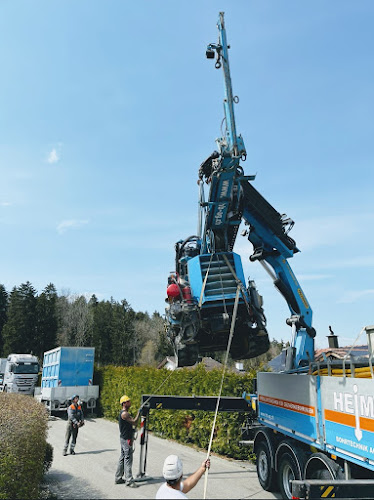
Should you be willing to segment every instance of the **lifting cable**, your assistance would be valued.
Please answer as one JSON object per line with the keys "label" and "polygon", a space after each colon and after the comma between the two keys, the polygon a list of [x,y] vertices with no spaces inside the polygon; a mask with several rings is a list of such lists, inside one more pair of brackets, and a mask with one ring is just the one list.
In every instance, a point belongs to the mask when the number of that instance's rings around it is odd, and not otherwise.
{"label": "lifting cable", "polygon": [[[155,392],[157,395],[158,390],[164,385],[171,376],[173,374],[173,370],[171,370],[170,374],[166,377],[162,383],[158,386]],[[152,394],[145,402],[141,404],[138,410],[139,414],[145,405],[149,402],[152,397]],[[137,438],[138,432],[137,430],[135,431],[132,447],[133,453],[135,452],[135,442]]]}
{"label": "lifting cable", "polygon": [[[219,394],[217,398],[217,402],[209,444],[206,459],[209,459],[217,417],[221,395],[223,386],[224,378],[228,360],[228,357],[234,332],[239,299],[240,293],[240,286],[238,285],[237,287],[235,300],[231,325],[230,331],[227,348],[225,358],[223,369]],[[205,500],[206,498],[208,474],[209,469],[206,469],[205,473],[204,484],[204,490],[203,499]]]}
{"label": "lifting cable", "polygon": [[229,261],[226,255],[227,254],[223,254],[224,259],[237,284],[238,288],[239,287],[248,312],[250,315],[250,305],[249,305],[247,297],[244,291],[244,286],[240,279],[238,277],[233,267]]}
{"label": "lifting cable", "polygon": [[[171,370],[171,372],[157,388],[154,394],[157,394],[159,389],[162,387],[171,376],[172,375],[174,370]],[[143,403],[142,403],[139,409],[140,410],[147,404],[152,397],[154,395],[152,395]]]}
{"label": "lifting cable", "polygon": [[[170,377],[174,374],[175,370],[170,370],[170,373],[164,380],[156,389],[153,393],[154,394],[150,395],[144,403],[142,403],[139,409],[140,410],[147,404],[154,395],[158,393],[159,389],[168,381]],[[186,381],[184,381],[184,384],[191,382],[191,380],[197,376],[198,375],[194,374]]]}
{"label": "lifting cable", "polygon": [[[217,255],[217,259],[219,270],[219,275],[221,287],[222,294],[223,300],[224,314],[225,312],[226,316],[228,315],[227,310],[225,297],[225,293],[223,284],[221,268],[221,264],[218,255],[216,254]],[[228,262],[226,257],[224,253],[223,255],[226,259],[227,263]]]}
{"label": "lifting cable", "polygon": [[[153,395],[158,393],[159,389],[165,384],[174,373],[174,370],[170,370],[170,373],[164,380],[156,389],[147,399],[144,403],[141,404],[138,411],[140,412],[144,406],[148,403],[153,396]],[[135,450],[135,442],[137,438],[138,433],[137,429],[133,441],[133,453]],[[190,382],[195,376],[196,378],[196,374],[192,374],[194,375],[188,379],[183,383],[187,383]]]}
{"label": "lifting cable", "polygon": [[201,307],[204,293],[208,277],[212,261],[213,257],[213,255],[212,253],[210,259],[209,263],[205,276],[203,284],[201,291],[199,302],[198,305],[200,309]]}

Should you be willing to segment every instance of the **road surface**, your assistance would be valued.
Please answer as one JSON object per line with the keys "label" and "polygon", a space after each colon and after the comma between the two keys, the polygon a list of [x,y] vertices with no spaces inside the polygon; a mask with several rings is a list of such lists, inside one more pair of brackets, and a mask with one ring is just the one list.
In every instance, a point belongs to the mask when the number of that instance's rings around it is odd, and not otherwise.
{"label": "road surface", "polygon": [[[58,418],[50,420],[48,441],[54,447],[54,457],[52,466],[46,477],[50,490],[60,499],[153,499],[162,481],[162,465],[167,455],[176,454],[181,457],[184,467],[184,476],[194,472],[206,457],[205,453],[175,442],[149,435],[147,470],[148,480],[140,483],[137,489],[131,489],[124,485],[115,485],[114,476],[120,451],[118,425],[102,418],[87,419],[84,427],[80,429],[74,456],[62,456],[62,452],[66,425],[66,420]],[[251,463],[220,458],[213,455],[211,459],[211,468],[208,476],[207,499],[272,499],[281,497],[263,490],[258,482],[255,466]],[[193,490],[187,494],[190,499],[203,498],[204,476]],[[134,478],[139,470],[139,438],[136,442],[133,469]]]}

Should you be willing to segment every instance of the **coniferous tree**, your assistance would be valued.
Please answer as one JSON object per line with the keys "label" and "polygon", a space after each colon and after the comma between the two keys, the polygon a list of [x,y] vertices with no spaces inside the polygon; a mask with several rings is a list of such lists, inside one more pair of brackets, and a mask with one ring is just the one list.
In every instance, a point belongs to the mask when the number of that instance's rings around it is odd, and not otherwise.
{"label": "coniferous tree", "polygon": [[4,286],[5,285],[0,284],[0,357],[3,353],[3,328],[7,321],[8,299],[8,294]]}
{"label": "coniferous tree", "polygon": [[28,353],[37,351],[36,312],[36,301],[37,303],[36,291],[29,281],[17,287],[19,288],[14,287],[10,295],[8,311],[8,319],[3,329],[3,333],[4,345],[3,349],[5,356],[12,352],[19,353]]}
{"label": "coniferous tree", "polygon": [[37,352],[40,359],[43,359],[43,353],[57,346],[57,331],[58,327],[57,312],[57,293],[55,287],[51,282],[42,292],[37,299],[36,311],[37,313]]}
{"label": "coniferous tree", "polygon": [[60,346],[70,346],[69,339],[69,332],[68,323],[69,311],[71,307],[67,295],[62,295],[57,297],[56,307],[58,328],[57,331],[57,344]]}
{"label": "coniferous tree", "polygon": [[156,334],[156,348],[155,357],[157,362],[161,361],[167,356],[172,356],[175,354],[173,346],[169,339],[167,338],[165,328],[165,321],[157,311],[155,311],[152,316],[152,322],[153,328]]}
{"label": "coniferous tree", "polygon": [[111,358],[112,352],[112,320],[113,314],[112,307],[112,303],[108,301],[98,301],[95,295],[93,295],[90,300],[90,306],[93,316],[92,339],[92,346],[95,347],[95,359],[98,364],[108,364],[112,362]]}
{"label": "coniferous tree", "polygon": [[174,349],[171,343],[167,337],[164,329],[158,331],[158,340],[156,346],[155,358],[157,362],[161,362],[165,357],[170,356],[174,356],[175,354]]}
{"label": "coniferous tree", "polygon": [[124,314],[124,326],[125,340],[126,338],[128,348],[131,352],[127,354],[128,364],[132,366],[135,365],[140,355],[139,339],[136,331],[134,322],[135,318],[135,312],[124,298],[121,302]]}
{"label": "coniferous tree", "polygon": [[130,366],[135,364],[138,354],[137,340],[134,325],[134,321],[135,313],[125,299],[120,303],[115,303],[112,298],[111,302],[113,310],[111,329],[112,339],[112,362],[113,364]]}

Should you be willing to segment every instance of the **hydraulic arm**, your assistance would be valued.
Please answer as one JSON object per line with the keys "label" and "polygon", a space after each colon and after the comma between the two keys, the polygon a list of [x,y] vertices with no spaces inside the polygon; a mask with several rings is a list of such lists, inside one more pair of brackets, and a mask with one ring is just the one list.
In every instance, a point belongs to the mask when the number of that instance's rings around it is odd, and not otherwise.
{"label": "hydraulic arm", "polygon": [[[244,222],[247,227],[243,233],[254,248],[250,261],[260,261],[289,305],[291,316],[287,321],[292,329],[292,339],[287,355],[287,369],[292,370],[303,366],[313,357],[315,332],[312,326],[312,311],[287,261],[298,251],[294,240],[288,234],[294,222],[277,212],[255,189],[250,182],[255,179],[255,175],[245,175],[240,163],[246,160],[246,151],[242,137],[236,131],[234,104],[240,101],[233,94],[230,73],[224,14],[220,12],[217,26],[219,35],[218,42],[207,45],[206,55],[208,59],[215,59],[215,67],[224,71],[224,115],[222,137],[216,140],[217,148],[199,167],[199,217],[197,234],[176,243],[176,270],[168,278],[166,317],[168,337],[173,343],[180,367],[194,364],[200,355],[226,350],[230,328],[234,325],[234,334],[230,352],[233,359],[243,359],[255,357],[267,351],[269,343],[261,297],[258,293],[254,281],[249,280],[246,286],[240,257],[233,250],[240,224]],[[205,193],[206,186],[209,192]]]}

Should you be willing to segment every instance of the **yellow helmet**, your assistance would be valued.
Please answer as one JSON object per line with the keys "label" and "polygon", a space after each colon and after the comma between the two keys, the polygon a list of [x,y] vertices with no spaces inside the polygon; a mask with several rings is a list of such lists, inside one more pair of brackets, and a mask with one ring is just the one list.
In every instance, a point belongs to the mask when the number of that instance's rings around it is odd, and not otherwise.
{"label": "yellow helmet", "polygon": [[120,399],[120,403],[121,405],[126,402],[129,401],[130,401],[130,399],[127,395],[123,395]]}

